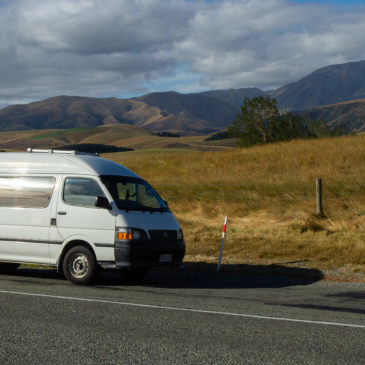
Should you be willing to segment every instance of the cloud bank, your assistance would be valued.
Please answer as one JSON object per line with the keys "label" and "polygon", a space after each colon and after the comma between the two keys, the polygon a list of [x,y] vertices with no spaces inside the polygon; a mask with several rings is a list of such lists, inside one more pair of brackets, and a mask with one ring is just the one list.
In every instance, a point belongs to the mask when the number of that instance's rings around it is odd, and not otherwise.
{"label": "cloud bank", "polygon": [[0,2],[0,104],[39,99],[56,95],[123,96],[140,94],[148,91],[173,89],[183,91],[247,87],[274,88],[296,80],[310,72],[325,65],[365,59],[365,49],[363,39],[365,32],[365,7],[334,7],[329,4],[300,3],[287,0],[219,0],[213,1],[155,0],[61,0],[54,2],[47,0],[14,0]]}

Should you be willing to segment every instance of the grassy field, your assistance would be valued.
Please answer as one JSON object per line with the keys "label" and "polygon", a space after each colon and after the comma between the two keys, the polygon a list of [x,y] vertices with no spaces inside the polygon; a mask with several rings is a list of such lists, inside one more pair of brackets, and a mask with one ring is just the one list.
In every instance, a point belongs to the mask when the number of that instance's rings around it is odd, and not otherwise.
{"label": "grassy field", "polygon": [[[187,246],[187,261],[217,262],[224,216],[228,215],[228,223],[223,263],[298,265],[332,271],[345,269],[353,273],[365,274],[365,135],[327,139],[295,141],[245,149],[231,149],[205,152],[180,150],[177,154],[159,149],[155,150],[110,154],[104,156],[131,168],[151,183],[169,204],[183,227]],[[320,177],[323,181],[324,208],[325,218],[316,217],[315,179]]]}

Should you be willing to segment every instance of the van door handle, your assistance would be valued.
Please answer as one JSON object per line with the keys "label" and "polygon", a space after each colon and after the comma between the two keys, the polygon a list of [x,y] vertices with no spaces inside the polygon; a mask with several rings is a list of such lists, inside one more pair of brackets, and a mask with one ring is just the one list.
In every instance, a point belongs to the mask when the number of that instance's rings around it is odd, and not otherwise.
{"label": "van door handle", "polygon": [[59,215],[65,215],[68,213],[65,211],[60,211],[56,213]]}

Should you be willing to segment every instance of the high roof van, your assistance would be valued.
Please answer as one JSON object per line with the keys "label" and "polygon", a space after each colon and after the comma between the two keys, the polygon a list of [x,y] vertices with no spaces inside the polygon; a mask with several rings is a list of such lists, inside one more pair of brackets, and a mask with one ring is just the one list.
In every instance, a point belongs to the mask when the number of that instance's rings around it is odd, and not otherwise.
{"label": "high roof van", "polygon": [[106,269],[118,269],[126,279],[142,279],[152,267],[160,266],[181,265],[185,252],[185,246],[182,230],[167,204],[149,184],[134,172],[115,162],[93,155],[83,154],[73,151],[36,150],[28,148],[27,152],[0,152],[0,269],[13,269],[24,263],[53,266],[74,284],[88,284],[99,267]]}

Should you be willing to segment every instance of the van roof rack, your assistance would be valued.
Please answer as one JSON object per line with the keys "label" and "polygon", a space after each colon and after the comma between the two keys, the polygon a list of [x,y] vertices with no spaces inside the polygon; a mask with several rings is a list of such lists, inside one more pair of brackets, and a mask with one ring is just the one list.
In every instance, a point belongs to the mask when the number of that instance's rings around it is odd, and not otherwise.
{"label": "van roof rack", "polygon": [[44,149],[39,149],[27,148],[26,152],[27,151],[29,153],[40,153],[59,154],[78,155],[84,155],[99,156],[99,154],[97,153],[90,153],[80,152],[76,150],[64,150]]}

